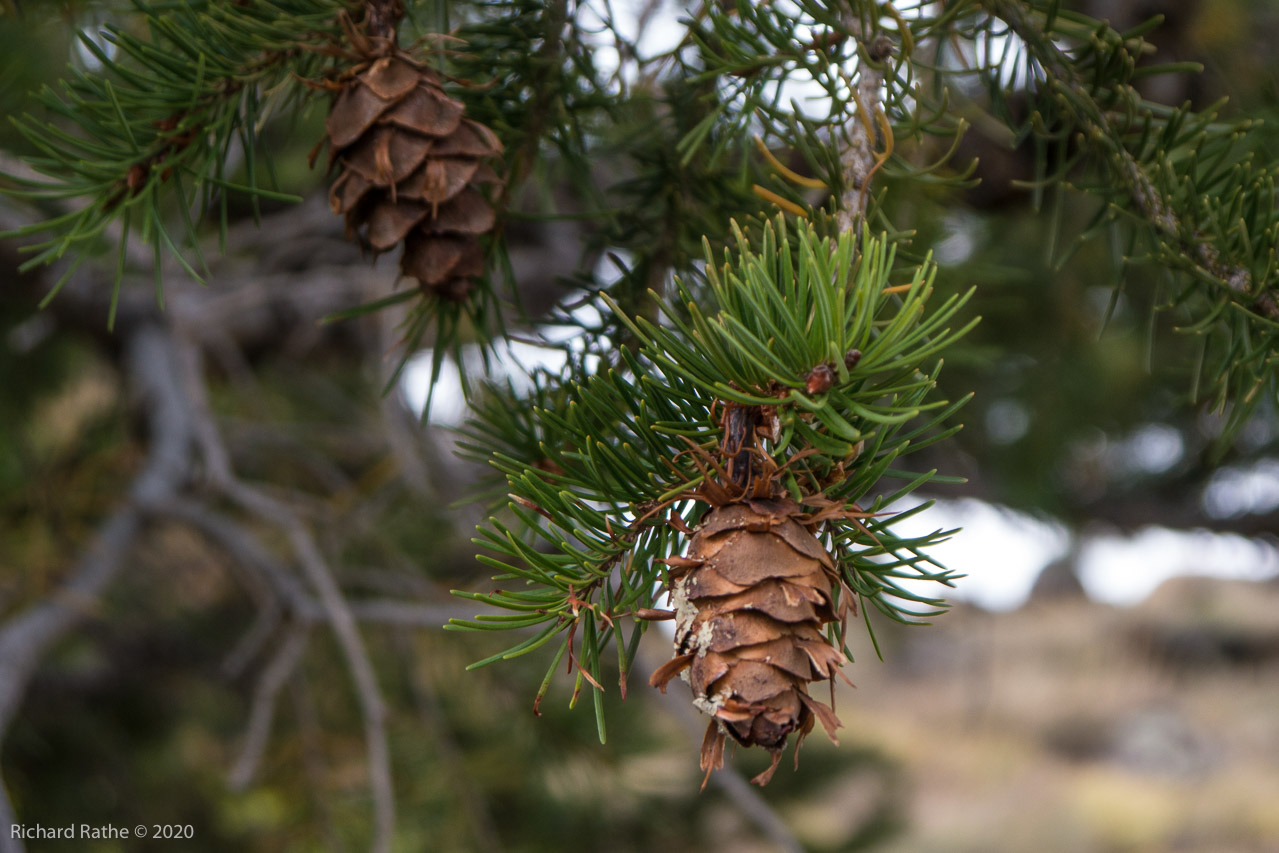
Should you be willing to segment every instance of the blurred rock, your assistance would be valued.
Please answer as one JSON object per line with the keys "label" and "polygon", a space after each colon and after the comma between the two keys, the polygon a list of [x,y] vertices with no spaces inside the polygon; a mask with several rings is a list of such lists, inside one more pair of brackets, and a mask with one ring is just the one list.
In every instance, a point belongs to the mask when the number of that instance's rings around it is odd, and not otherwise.
{"label": "blurred rock", "polygon": [[1037,595],[1019,611],[995,614],[961,606],[929,627],[882,631],[883,664],[866,640],[853,648],[857,662],[849,671],[859,689],[839,698],[846,748],[872,744],[902,766],[907,803],[904,833],[876,851],[1088,853],[1092,851],[1140,850],[1144,853],[1273,853],[1279,846],[1279,638],[1273,613],[1279,612],[1279,586],[1198,579],[1172,580],[1141,606],[1120,610],[1067,593]]}
{"label": "blurred rock", "polygon": [[1075,570],[1075,561],[1073,557],[1055,561],[1043,569],[1033,586],[1031,592],[1031,599],[1037,601],[1062,598],[1081,599],[1085,597],[1085,590]]}
{"label": "blurred rock", "polygon": [[1130,640],[1156,663],[1175,671],[1227,667],[1253,667],[1279,663],[1279,620],[1275,619],[1274,608],[1279,599],[1274,586],[1240,582],[1224,582],[1206,578],[1186,577],[1170,580],[1161,585],[1140,609],[1140,619],[1134,620]]}
{"label": "blurred rock", "polygon": [[1153,707],[1133,712],[1116,723],[1109,750],[1104,757],[1134,772],[1192,778],[1201,776],[1213,763],[1213,755],[1205,734],[1196,730],[1182,711],[1164,707]]}

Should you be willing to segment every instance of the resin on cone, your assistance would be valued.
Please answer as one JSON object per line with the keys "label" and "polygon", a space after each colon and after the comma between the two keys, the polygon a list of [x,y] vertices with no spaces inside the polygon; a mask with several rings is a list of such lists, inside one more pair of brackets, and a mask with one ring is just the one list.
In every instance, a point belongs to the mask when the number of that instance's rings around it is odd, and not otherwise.
{"label": "resin on cone", "polygon": [[341,169],[328,194],[333,212],[345,215],[348,234],[379,253],[404,243],[401,270],[418,281],[423,291],[456,301],[465,300],[485,265],[479,237],[494,228],[496,216],[480,185],[501,183],[487,161],[502,152],[502,144],[488,127],[464,117],[464,105],[446,94],[437,75],[385,40],[371,40],[379,54],[360,64],[338,89],[326,122],[331,168],[335,161]]}

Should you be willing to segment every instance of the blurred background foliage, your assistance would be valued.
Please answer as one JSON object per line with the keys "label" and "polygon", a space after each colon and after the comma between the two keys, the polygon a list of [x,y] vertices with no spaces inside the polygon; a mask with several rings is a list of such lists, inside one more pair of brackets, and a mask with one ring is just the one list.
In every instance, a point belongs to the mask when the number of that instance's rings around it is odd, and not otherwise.
{"label": "blurred background foliage", "polygon": [[[886,630],[885,667],[863,648],[851,673],[861,689],[841,692],[844,745],[808,744],[800,773],[779,773],[766,798],[807,850],[1274,850],[1279,838],[1272,811],[1279,741],[1273,716],[1279,648],[1272,617],[1276,591],[1168,589],[1141,610],[1116,614],[1072,596],[1034,598],[1021,614],[955,613],[935,629]],[[1279,438],[1271,400],[1224,444],[1221,417],[1191,402],[1198,340],[1176,333],[1168,283],[1154,268],[1130,267],[1122,290],[1112,288],[1117,247],[1103,237],[1083,242],[1060,269],[1054,262],[1095,213],[1096,201],[1069,192],[1040,216],[1012,181],[1033,179],[1034,146],[1010,148],[1005,131],[974,122],[958,158],[978,157],[981,183],[960,192],[887,181],[889,216],[916,229],[915,246],[934,248],[942,289],[979,288],[972,311],[984,320],[950,356],[941,382],[951,400],[975,390],[964,430],[932,463],[970,480],[948,492],[1057,521],[1078,537],[1155,525],[1274,538],[1276,505],[1242,498],[1222,510],[1206,498],[1223,471],[1272,471]],[[256,775],[230,786],[263,665],[227,659],[255,620],[255,603],[228,556],[179,523],[156,523],[122,578],[40,670],[2,749],[6,785],[23,824],[192,824],[192,841],[103,844],[95,850],[363,850],[370,832],[361,720],[337,647],[319,626],[282,694]],[[504,639],[385,624],[365,632],[388,706],[399,850],[774,850],[727,788],[699,794],[693,744],[680,716],[633,675],[627,701],[608,691],[609,744],[600,746],[587,710],[569,711],[563,689],[530,713],[542,667],[505,666],[463,674],[464,665],[501,649]],[[469,540],[479,509],[453,504],[475,472],[449,455],[454,438],[440,425],[412,437],[419,468],[403,461],[403,396],[379,397],[399,335],[392,321],[375,316],[322,328],[296,305],[262,302],[263,330],[212,352],[211,403],[242,476],[299,494],[345,589],[447,607],[446,588],[486,588]],[[104,334],[101,319],[33,310],[47,281],[40,272],[19,275],[13,244],[0,244],[0,602],[8,613],[49,594],[111,511],[144,454],[146,432],[127,395],[118,341]],[[1161,60],[1203,62],[1203,74],[1145,78],[1147,98],[1204,107],[1228,95],[1225,115],[1261,118],[1244,141],[1263,160],[1279,148],[1279,9],[1266,0],[1082,0],[1069,4],[1122,30],[1158,13],[1165,23],[1149,34]],[[616,190],[632,203],[589,234],[568,219],[513,223],[508,234],[514,264],[556,260],[523,303],[537,317],[573,282],[591,281],[605,249],[634,251],[635,296],[701,237],[695,223],[751,201],[698,195],[675,154],[655,145],[643,176]],[[85,58],[72,33],[118,14],[110,2],[0,2],[0,115],[35,109],[27,95]],[[264,235],[235,242],[220,271],[256,265],[279,282],[322,262],[346,271],[363,263],[319,204],[319,216],[268,207]],[[318,110],[268,128],[283,189],[323,197],[322,176],[302,167],[323,123]],[[576,166],[626,175],[634,164],[611,164],[609,135],[654,134],[653,101],[637,98],[591,120],[603,138],[599,161]],[[560,163],[524,186],[526,210],[571,191]],[[627,238],[659,232],[666,205],[695,206],[666,244],[627,247]],[[21,156],[30,146],[3,122],[0,149]],[[1220,805],[1228,820],[1191,807],[1196,798]],[[759,770],[763,756],[739,755],[744,772]],[[564,262],[561,243],[587,247]],[[697,122],[692,91],[682,124]],[[1018,802],[1022,817],[991,804]]]}

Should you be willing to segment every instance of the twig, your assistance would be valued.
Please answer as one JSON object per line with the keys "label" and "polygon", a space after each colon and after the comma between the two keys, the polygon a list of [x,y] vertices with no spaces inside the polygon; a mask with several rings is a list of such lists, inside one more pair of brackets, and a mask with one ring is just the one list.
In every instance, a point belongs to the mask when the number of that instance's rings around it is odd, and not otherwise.
{"label": "twig", "polygon": [[222,661],[221,670],[227,678],[236,678],[243,673],[252,661],[264,647],[281,622],[281,609],[275,595],[268,593],[260,597],[256,616],[252,624]]}
{"label": "twig", "polygon": [[304,573],[318,596],[350,670],[364,719],[371,792],[374,800],[374,836],[371,848],[375,853],[388,853],[391,849],[395,820],[395,805],[385,720],[386,710],[372,665],[353,614],[309,531],[288,509],[265,495],[242,485],[229,485],[227,495],[247,508],[270,518],[285,531]]}
{"label": "twig", "polygon": [[[200,504],[189,500],[175,500],[164,505],[149,508],[148,515],[154,518],[166,518],[185,522],[241,565],[264,576],[291,616],[301,621],[312,622],[324,621],[327,617],[322,605],[312,598],[287,569],[272,557],[258,541],[256,535],[243,525]],[[348,603],[349,610],[358,621],[375,624],[438,629],[454,618],[471,618],[474,614],[470,607],[461,603],[423,603],[381,598]]]}
{"label": "twig", "polygon": [[[26,161],[7,152],[0,151],[0,173],[30,181],[46,182],[49,177],[32,168]],[[154,257],[151,251],[138,240],[133,240],[124,248],[129,262],[137,266],[150,266]],[[104,239],[113,245],[120,245],[124,235],[122,221],[117,218],[109,222],[104,232]],[[37,207],[28,201],[18,203],[23,209],[23,225],[43,218]],[[71,212],[79,207],[74,199],[60,199],[55,202],[55,207],[63,212]],[[3,222],[0,226],[0,231],[7,231],[14,227],[13,223]]]}
{"label": "twig", "polygon": [[[85,618],[108,585],[114,580],[144,523],[141,507],[169,501],[178,493],[190,473],[193,425],[184,397],[175,344],[167,332],[155,324],[143,324],[134,329],[125,341],[125,364],[128,381],[145,403],[150,443],[148,458],[129,490],[128,503],[116,510],[99,529],[86,551],[54,594],[9,619],[0,630],[0,740],[7,733],[40,661],[50,648]],[[22,842],[6,830],[0,832],[0,852],[15,853],[24,849]],[[0,817],[15,818],[7,801],[0,805]]]}
{"label": "twig", "polygon": [[287,568],[279,563],[258,541],[256,536],[243,525],[196,501],[177,499],[161,505],[150,507],[148,512],[154,517],[181,521],[203,536],[212,544],[220,548],[239,565],[260,575],[277,598],[281,600],[289,611],[303,618],[313,615],[315,608],[305,589]]}
{"label": "twig", "polygon": [[[214,545],[221,548],[239,564],[266,577],[271,588],[291,617],[301,622],[314,623],[326,621],[327,615],[321,604],[311,597],[286,568],[273,558],[259,543],[255,534],[245,526],[198,503],[178,499],[161,506],[147,508],[148,518],[179,520],[188,524]],[[376,598],[348,603],[349,610],[357,621],[376,625],[439,629],[453,619],[471,619],[474,614],[471,607],[460,602],[433,603]],[[400,594],[417,594],[430,588],[422,585],[411,590],[399,589]]]}
{"label": "twig", "polygon": [[254,692],[253,703],[243,747],[228,777],[230,787],[237,792],[246,789],[252,781],[267,746],[279,693],[296,669],[308,642],[308,629],[298,624],[290,631],[262,672]]}
{"label": "twig", "polygon": [[396,28],[405,11],[401,0],[367,0],[365,5],[367,30],[370,35],[379,38],[387,39],[394,43],[396,32]]}
{"label": "twig", "polygon": [[[256,605],[256,615],[251,625],[226,655],[220,668],[224,676],[230,679],[238,678],[248,667],[275,633],[284,618],[284,607],[271,579],[275,567],[253,565],[242,558],[230,560],[233,570],[240,576],[243,585]],[[179,514],[199,533],[210,539],[208,531],[202,532],[200,523],[191,523],[191,519],[208,519],[204,526],[214,528],[226,542],[221,546],[231,554],[249,549],[258,551],[250,537],[235,535],[234,525],[228,521],[223,526],[217,523],[220,519],[210,509],[192,502],[178,500],[169,505],[174,510],[166,520],[173,520]],[[217,536],[210,544],[218,545]]]}
{"label": "twig", "polygon": [[[1196,232],[1184,225],[1150,176],[1125,145],[1119,145],[1120,167],[1112,169],[1117,179],[1122,181],[1128,194],[1156,231],[1174,243],[1178,252],[1233,293],[1245,298],[1257,313],[1272,320],[1279,320],[1279,302],[1269,293],[1254,293],[1253,273],[1243,265],[1222,263],[1218,249]],[[1035,58],[1044,68],[1048,84],[1069,92],[1092,108],[1072,108],[1078,121],[1091,130],[1080,135],[1087,142],[1117,136],[1117,131],[1110,116],[1102,112],[1071,66],[1063,60],[1055,44],[1042,45],[1045,34],[1032,28],[1026,18],[1024,5],[1003,0],[982,0],[991,15],[1004,21],[1015,35],[1030,49],[1035,50]],[[1105,163],[1111,151],[1107,147],[1099,158]],[[1069,107],[1072,101],[1065,99],[1064,103]]]}
{"label": "twig", "polygon": [[[866,216],[871,181],[882,162],[875,154],[876,130],[880,123],[880,90],[884,81],[884,71],[869,61],[879,64],[891,54],[892,43],[886,36],[880,35],[864,46],[865,55],[859,58],[856,85],[849,90],[858,111],[846,131],[848,143],[841,152],[845,189],[835,218],[839,231],[850,231],[857,235]],[[860,37],[862,26],[860,21],[852,20],[849,28]]]}

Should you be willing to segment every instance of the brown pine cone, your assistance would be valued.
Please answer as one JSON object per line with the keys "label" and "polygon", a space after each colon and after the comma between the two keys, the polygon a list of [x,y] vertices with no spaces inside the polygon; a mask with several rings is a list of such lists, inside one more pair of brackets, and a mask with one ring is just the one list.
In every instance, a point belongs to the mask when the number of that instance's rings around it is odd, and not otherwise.
{"label": "brown pine cone", "polygon": [[385,54],[369,60],[339,88],[326,122],[331,167],[336,160],[342,170],[330,188],[330,204],[335,213],[345,214],[348,236],[358,236],[376,252],[386,251],[403,241],[402,272],[417,279],[424,291],[455,301],[465,301],[475,277],[483,273],[485,265],[479,237],[493,229],[496,213],[478,186],[501,182],[486,161],[503,151],[501,143],[488,127],[464,117],[464,104],[446,95],[437,74],[385,42],[374,42],[383,45]]}
{"label": "brown pine cone", "polygon": [[671,559],[671,597],[675,615],[675,657],[652,674],[650,683],[662,689],[678,673],[692,686],[695,705],[712,717],[702,749],[701,768],[708,772],[722,766],[726,734],[745,746],[758,745],[772,752],[772,765],[752,780],[761,786],[771,780],[789,735],[798,731],[800,740],[812,730],[815,717],[833,739],[839,723],[832,709],[808,695],[809,682],[832,678],[847,659],[830,643],[819,627],[836,619],[833,590],[838,585],[832,558],[813,534],[794,518],[801,512],[793,502],[759,499],[712,508],[693,537],[686,557]]}

